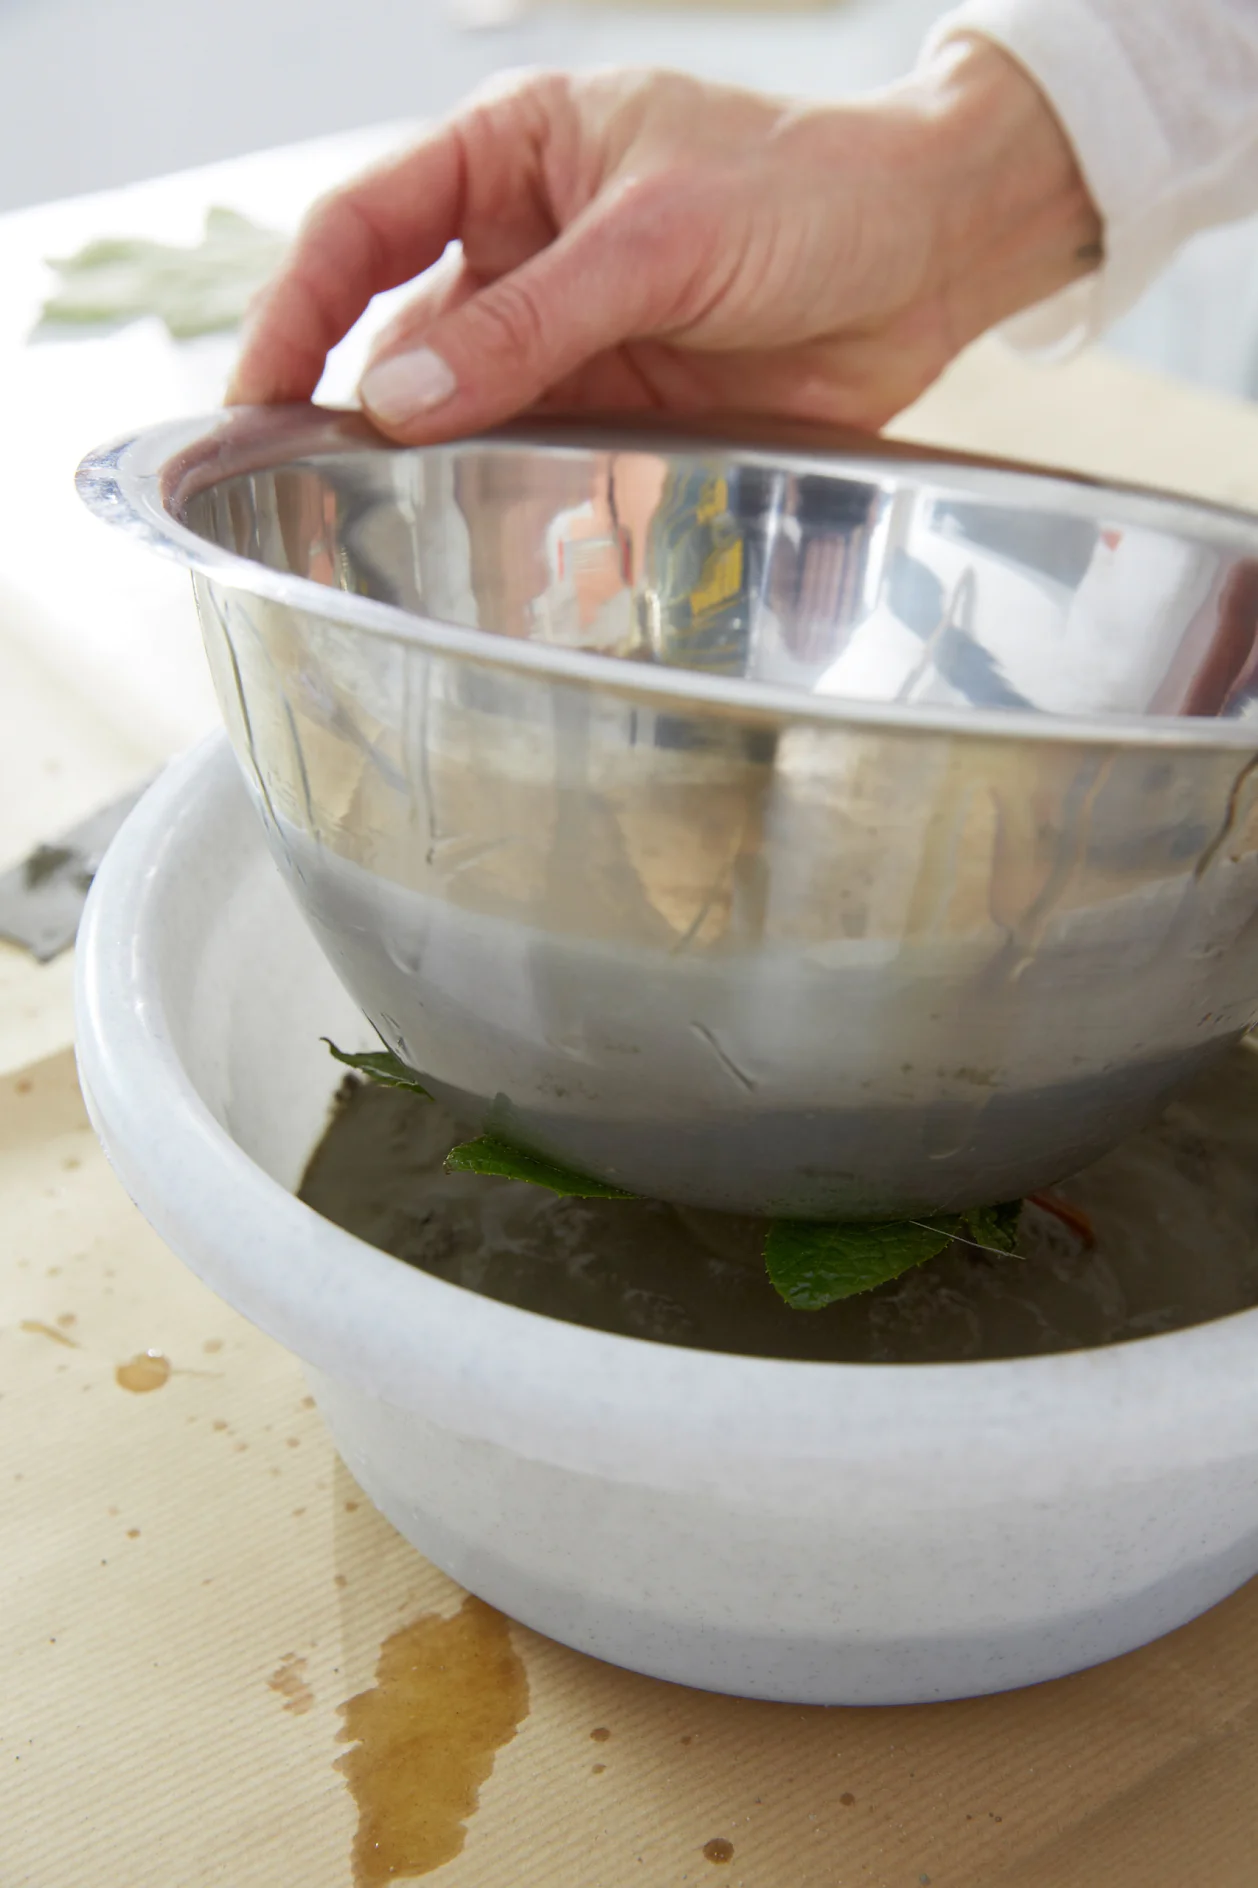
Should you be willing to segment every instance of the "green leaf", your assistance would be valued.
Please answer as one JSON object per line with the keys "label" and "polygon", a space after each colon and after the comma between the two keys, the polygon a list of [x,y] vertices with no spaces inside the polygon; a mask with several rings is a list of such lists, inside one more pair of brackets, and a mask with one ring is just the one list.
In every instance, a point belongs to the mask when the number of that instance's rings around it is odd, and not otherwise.
{"label": "green leaf", "polygon": [[621,1189],[526,1151],[491,1134],[453,1148],[444,1162],[447,1171],[476,1173],[529,1182],[563,1196],[586,1198],[628,1199],[636,1196]]}
{"label": "green leaf", "polygon": [[409,1091],[427,1099],[432,1098],[413,1070],[390,1051],[372,1052],[359,1054],[343,1052],[327,1038],[322,1038],[337,1061],[362,1074],[375,1083],[385,1086]]}
{"label": "green leaf", "polygon": [[785,1302],[796,1310],[819,1310],[839,1300],[872,1290],[936,1256],[950,1244],[960,1229],[960,1219],[950,1215],[919,1222],[837,1223],[782,1220],[772,1222],[765,1241],[764,1255],[769,1278]]}
{"label": "green leaf", "polygon": [[1016,1254],[1019,1226],[1023,1202],[1019,1200],[983,1208],[971,1209],[964,1214],[965,1229],[975,1243],[986,1248],[1011,1255]]}
{"label": "green leaf", "polygon": [[[817,1310],[848,1297],[870,1291],[940,1254],[957,1236],[967,1232],[976,1244],[1002,1252],[1015,1253],[1021,1201],[919,1220],[871,1223],[776,1220],[768,1225],[763,1251],[768,1278],[785,1302],[795,1310]],[[637,1195],[530,1152],[498,1136],[489,1134],[453,1147],[443,1163],[448,1172],[485,1175],[538,1185],[562,1197],[628,1200]],[[351,1055],[323,1037],[334,1059],[377,1083],[430,1098],[415,1072],[388,1050]]]}
{"label": "green leaf", "polygon": [[238,327],[252,298],[276,270],[286,247],[283,237],[257,226],[236,211],[215,207],[207,212],[201,243],[182,247],[140,238],[109,238],[93,241],[72,256],[48,263],[58,276],[57,289],[43,307],[42,322],[47,326],[88,326],[131,321],[157,315],[177,340]]}

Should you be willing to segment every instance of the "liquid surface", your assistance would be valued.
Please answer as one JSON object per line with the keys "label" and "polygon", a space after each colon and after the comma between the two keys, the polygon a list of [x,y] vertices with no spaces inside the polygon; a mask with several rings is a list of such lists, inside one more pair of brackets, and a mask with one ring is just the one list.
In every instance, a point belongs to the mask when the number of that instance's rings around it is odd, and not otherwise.
{"label": "liquid surface", "polygon": [[373,1686],[340,1706],[344,1722],[340,1737],[354,1746],[337,1761],[354,1797],[359,1817],[353,1852],[355,1888],[380,1888],[396,1879],[423,1875],[453,1859],[463,1848],[466,1822],[477,1807],[479,1789],[492,1772],[495,1752],[512,1738],[528,1710],[528,1684],[524,1665],[512,1646],[508,1621],[482,1602],[469,1596],[454,1616],[423,1615],[391,1635],[382,1645]]}
{"label": "liquid surface", "polygon": [[299,1191],[303,1200],[347,1231],[440,1278],[531,1311],[624,1335],[698,1348],[800,1360],[902,1363],[995,1359],[1087,1348],[1187,1327],[1258,1305],[1258,1053],[1244,1048],[1174,1099],[1157,1123],[1053,1193],[1066,1218],[1029,1205],[1023,1212],[1019,1257],[1004,1258],[955,1245],[941,1257],[874,1292],[815,1312],[794,1312],[781,1303],[763,1272],[761,1223],[650,1202],[561,1199],[535,1186],[476,1175],[446,1175],[441,1160],[466,1131],[435,1104],[402,1092],[347,1082]]}

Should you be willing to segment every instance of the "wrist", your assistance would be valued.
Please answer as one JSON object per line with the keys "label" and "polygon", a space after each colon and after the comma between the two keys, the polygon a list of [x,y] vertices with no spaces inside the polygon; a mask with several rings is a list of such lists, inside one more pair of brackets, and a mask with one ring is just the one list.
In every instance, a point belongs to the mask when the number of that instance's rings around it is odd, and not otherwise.
{"label": "wrist", "polygon": [[905,87],[917,111],[917,133],[934,204],[932,276],[958,348],[999,322],[1039,302],[1094,270],[1103,258],[1103,229],[1071,145],[1049,101],[1025,69],[990,40],[968,37],[946,42]]}

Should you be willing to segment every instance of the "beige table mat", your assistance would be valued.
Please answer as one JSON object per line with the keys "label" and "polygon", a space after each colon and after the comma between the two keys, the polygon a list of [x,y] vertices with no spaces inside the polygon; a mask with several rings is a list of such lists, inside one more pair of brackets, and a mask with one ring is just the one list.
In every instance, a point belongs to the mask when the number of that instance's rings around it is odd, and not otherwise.
{"label": "beige table mat", "polygon": [[[85,1120],[69,1054],[0,1080],[0,1534],[4,1550],[0,1670],[0,1885],[18,1888],[350,1888],[357,1814],[341,1772],[341,1704],[372,1687],[383,1648],[412,1645],[425,1615],[454,1616],[463,1598],[374,1512],[337,1461],[293,1360],[217,1301],[161,1246],[114,1181]],[[452,1725],[518,1655],[528,1687],[519,1731],[500,1748],[462,1831],[431,1750],[409,1751],[415,1793],[456,1855],[429,1878],[447,1888],[673,1888],[689,1883],[768,1888],[922,1888],[1252,1888],[1258,1766],[1258,1585],[1159,1645],[1077,1678],[998,1699],[895,1710],[800,1709],[723,1699],[641,1679],[564,1650],[483,1610],[471,1649],[428,1671],[416,1708]],[[140,1394],[119,1387],[115,1369],[151,1349],[172,1364],[163,1386]],[[734,1853],[716,1865],[703,1852],[714,1841]]]}
{"label": "beige table mat", "polygon": [[994,455],[1075,471],[1091,477],[1153,486],[1218,503],[1258,509],[1258,403],[1244,402],[1181,383],[1095,348],[1055,366],[1017,354],[997,339],[987,338],[970,347],[914,405],[885,429],[892,435],[948,449]]}

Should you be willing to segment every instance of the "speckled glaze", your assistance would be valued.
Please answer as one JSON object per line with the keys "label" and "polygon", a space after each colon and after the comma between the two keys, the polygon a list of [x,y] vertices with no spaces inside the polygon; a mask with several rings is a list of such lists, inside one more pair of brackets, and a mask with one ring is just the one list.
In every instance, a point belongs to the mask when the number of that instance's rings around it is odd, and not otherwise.
{"label": "speckled glaze", "polygon": [[303,1359],[339,1451],[371,1497],[414,1545],[470,1589],[541,1632],[619,1665],[707,1689],[800,1703],[893,1704],[978,1694],[1052,1678],[1124,1652],[1190,1619],[1258,1572],[1258,1311],[1107,1350],[999,1363],[905,1367],[801,1364],[690,1351],[584,1330],[487,1300],[400,1264],[325,1222],[291,1196],[337,1078],[318,1037],[366,1043],[357,1009],[336,981],[272,865],[225,742],[215,740],[171,768],[132,816],[96,880],[79,945],[79,1062],[91,1115],[123,1184],[170,1246],[224,1298]]}

